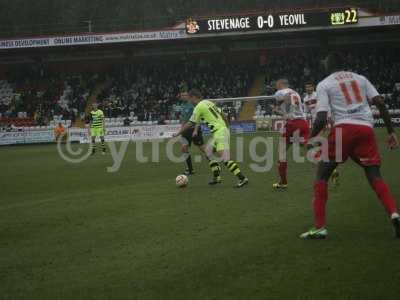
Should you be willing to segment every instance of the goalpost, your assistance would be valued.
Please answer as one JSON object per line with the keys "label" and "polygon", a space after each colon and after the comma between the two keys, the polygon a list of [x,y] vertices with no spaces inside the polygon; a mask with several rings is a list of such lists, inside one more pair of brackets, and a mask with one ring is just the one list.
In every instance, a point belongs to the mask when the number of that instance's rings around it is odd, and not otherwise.
{"label": "goalpost", "polygon": [[268,96],[264,95],[264,96],[243,97],[230,98],[226,98],[208,99],[204,99],[207,100],[218,103],[230,102],[241,101],[239,102],[253,101],[272,100],[276,99],[273,97],[275,96]]}
{"label": "goalpost", "polygon": [[255,102],[255,107],[254,114],[248,121],[255,121],[257,129],[260,130],[275,131],[273,132],[279,131],[284,122],[283,121],[281,116],[275,115],[272,111],[272,107],[275,102],[275,97],[270,95],[264,95],[260,96],[246,97],[224,98],[210,99],[205,99],[216,103],[216,104],[220,106],[224,106],[225,104],[232,103],[231,107],[234,107],[237,111],[238,115],[246,102]]}

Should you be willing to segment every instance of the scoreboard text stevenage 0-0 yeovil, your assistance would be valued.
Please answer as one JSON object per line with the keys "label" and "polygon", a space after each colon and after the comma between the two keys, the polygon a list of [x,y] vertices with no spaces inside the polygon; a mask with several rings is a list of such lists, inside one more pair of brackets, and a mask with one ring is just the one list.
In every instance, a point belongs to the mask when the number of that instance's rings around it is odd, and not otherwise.
{"label": "scoreboard text stevenage 0-0 yeovil", "polygon": [[187,31],[188,34],[224,33],[229,32],[263,31],[269,31],[281,29],[297,29],[304,28],[327,27],[349,25],[353,25],[358,23],[358,9],[339,9],[330,11],[316,12],[292,13],[282,13],[246,16],[234,16],[195,20],[199,29],[194,32]]}

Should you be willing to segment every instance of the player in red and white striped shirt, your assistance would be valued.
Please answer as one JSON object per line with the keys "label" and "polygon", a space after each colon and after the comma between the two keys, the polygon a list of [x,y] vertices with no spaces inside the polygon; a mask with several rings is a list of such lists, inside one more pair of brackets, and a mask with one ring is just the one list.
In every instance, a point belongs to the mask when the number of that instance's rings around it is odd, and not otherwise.
{"label": "player in red and white striped shirt", "polygon": [[[310,132],[300,95],[294,90],[289,88],[289,83],[287,79],[281,79],[276,82],[277,91],[275,95],[276,103],[274,110],[275,113],[282,115],[286,122],[282,134],[282,138],[279,144],[279,157],[278,168],[280,179],[279,183],[273,183],[273,189],[282,190],[286,189],[288,185],[287,176],[287,165],[286,150],[292,143],[299,143],[303,145],[306,145],[308,141]],[[296,140],[297,137],[300,140]]]}
{"label": "player in red and white striped shirt", "polygon": [[[355,73],[345,71],[343,58],[337,54],[330,54],[325,62],[326,68],[332,74],[318,84],[317,91],[318,104],[316,119],[314,123],[311,138],[315,137],[326,127],[329,110],[332,114],[335,121],[328,140],[328,157],[319,163],[316,181],[314,185],[314,200],[313,204],[315,221],[315,228],[301,235],[301,238],[325,238],[327,234],[325,216],[325,208],[328,197],[328,181],[332,173],[340,163],[344,162],[350,157],[364,169],[368,182],[379,198],[392,221],[398,238],[400,238],[400,219],[395,199],[391,194],[388,186],[382,178],[380,170],[381,159],[373,128],[373,117],[370,102],[378,108],[383,119],[389,135],[388,144],[391,149],[397,148],[400,144],[394,131],[390,116],[383,99],[367,78]],[[310,143],[309,148],[314,147]]]}

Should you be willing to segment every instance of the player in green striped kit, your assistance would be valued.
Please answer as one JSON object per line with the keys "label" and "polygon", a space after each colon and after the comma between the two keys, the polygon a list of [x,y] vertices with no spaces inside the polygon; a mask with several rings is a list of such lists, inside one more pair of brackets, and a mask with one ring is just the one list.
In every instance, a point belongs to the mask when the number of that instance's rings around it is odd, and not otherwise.
{"label": "player in green striped kit", "polygon": [[106,152],[105,141],[104,134],[105,136],[105,124],[104,115],[103,111],[98,108],[98,104],[93,102],[92,106],[92,110],[90,113],[90,130],[92,145],[92,155],[95,154],[96,150],[96,138],[99,137],[101,141],[102,153],[104,156]]}
{"label": "player in green striped kit", "polygon": [[229,147],[230,133],[228,127],[226,118],[218,107],[213,102],[206,100],[202,100],[202,94],[196,89],[192,89],[188,94],[188,100],[195,105],[195,108],[189,122],[184,125],[178,133],[173,136],[180,136],[187,130],[194,127],[193,137],[198,134],[198,126],[201,122],[205,123],[212,133],[212,138],[214,151],[217,157],[217,160],[211,160],[209,164],[214,177],[209,184],[212,185],[220,184],[222,182],[221,173],[221,168],[219,162],[222,162],[228,169],[232,173],[238,178],[237,188],[240,188],[249,183],[248,179],[244,175],[236,162],[230,159],[230,151]]}

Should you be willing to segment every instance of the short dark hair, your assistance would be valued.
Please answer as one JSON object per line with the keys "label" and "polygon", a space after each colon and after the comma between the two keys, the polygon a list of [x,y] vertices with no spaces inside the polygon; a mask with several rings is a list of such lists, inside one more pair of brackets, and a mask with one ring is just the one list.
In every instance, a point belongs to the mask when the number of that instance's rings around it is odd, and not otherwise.
{"label": "short dark hair", "polygon": [[314,86],[314,83],[310,81],[309,81],[305,83],[305,86],[310,85]]}
{"label": "short dark hair", "polygon": [[201,99],[203,98],[202,93],[200,92],[201,91],[195,88],[194,88],[190,90],[189,89],[188,95],[191,97],[195,97]]}
{"label": "short dark hair", "polygon": [[333,52],[327,55],[327,66],[329,71],[333,71],[344,70],[345,68],[345,60],[343,55],[337,52]]}

